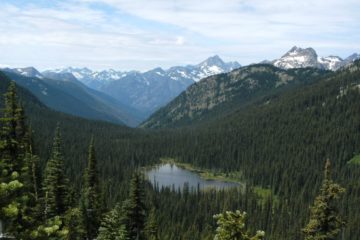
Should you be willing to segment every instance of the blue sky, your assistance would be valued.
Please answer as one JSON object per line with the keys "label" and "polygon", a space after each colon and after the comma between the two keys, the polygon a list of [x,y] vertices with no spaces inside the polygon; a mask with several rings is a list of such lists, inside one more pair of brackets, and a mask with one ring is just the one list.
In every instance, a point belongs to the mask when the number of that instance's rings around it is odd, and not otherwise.
{"label": "blue sky", "polygon": [[70,66],[81,67],[85,66],[93,69],[148,70],[159,66],[165,68],[176,65],[195,64],[212,55],[218,54],[226,61],[235,60],[244,65],[264,60],[278,58],[293,46],[313,47],[320,56],[337,55],[344,58],[355,52],[360,52],[360,0],[304,0],[300,1],[284,0],[210,0],[204,1],[194,0],[93,0],[0,0],[0,66],[8,65],[14,67],[34,66],[40,70]]}

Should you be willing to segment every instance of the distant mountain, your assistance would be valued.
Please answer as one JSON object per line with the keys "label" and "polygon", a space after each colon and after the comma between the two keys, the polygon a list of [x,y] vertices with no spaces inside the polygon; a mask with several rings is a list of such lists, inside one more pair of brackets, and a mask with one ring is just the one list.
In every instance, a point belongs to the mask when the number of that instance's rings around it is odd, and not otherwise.
{"label": "distant mountain", "polygon": [[55,74],[71,74],[77,79],[89,87],[90,87],[97,90],[107,83],[114,80],[117,80],[125,76],[126,73],[125,73],[111,69],[102,71],[93,71],[87,68],[79,68],[67,67],[69,68],[64,68],[51,70],[47,70],[41,73],[44,75]]}
{"label": "distant mountain", "polygon": [[62,73],[50,72],[42,72],[42,76],[51,79],[65,81],[71,81],[76,82],[78,81],[76,77],[71,73],[66,72]]}
{"label": "distant mountain", "polygon": [[273,61],[273,65],[277,67],[285,69],[298,68],[310,67],[321,68],[321,66],[318,61],[318,57],[317,54],[314,49],[310,48],[303,49],[295,46],[292,48],[284,55],[279,59]]}
{"label": "distant mountain", "polygon": [[27,77],[32,77],[43,78],[43,75],[33,67],[17,68],[9,68],[8,67],[1,69],[1,70],[14,73]]}
{"label": "distant mountain", "polygon": [[119,101],[105,94],[90,88],[86,86],[71,75],[66,73],[57,74],[53,73],[40,74],[35,68],[29,67],[31,68],[19,69],[2,69],[8,77],[21,86],[29,90],[43,103],[49,107],[62,112],[86,118],[105,121],[132,126],[136,126],[142,118],[136,110],[124,105]]}
{"label": "distant mountain", "polygon": [[70,73],[80,81],[90,87],[110,95],[125,104],[140,111],[144,116],[143,120],[157,109],[163,106],[177,96],[189,86],[205,77],[230,71],[240,67],[240,63],[232,62],[225,63],[219,56],[215,55],[196,65],[178,66],[164,70],[161,68],[156,68],[146,72],[132,71],[128,72],[116,71],[111,69],[102,71],[93,71],[87,68],[68,68],[53,70],[49,70],[42,73],[46,76],[56,73]]}
{"label": "distant mountain", "polygon": [[285,54],[279,59],[276,59],[270,62],[268,61],[261,63],[270,63],[277,67],[284,69],[299,68],[310,67],[323,69],[335,71],[342,67],[352,63],[356,60],[360,58],[360,55],[356,53],[343,60],[343,59],[337,56],[319,57],[316,52],[313,48],[307,48],[305,49],[294,46]]}
{"label": "distant mountain", "polygon": [[343,60],[342,64],[343,66],[347,66],[357,60],[360,59],[360,54],[356,53],[355,53],[351,55],[350,56]]}
{"label": "distant mountain", "polygon": [[235,111],[255,101],[261,100],[275,94],[288,89],[314,82],[321,76],[332,73],[328,71],[314,68],[305,68],[284,70],[268,64],[260,64],[256,65],[252,65],[240,68],[227,73],[211,76],[191,86],[185,91],[164,107],[160,109],[140,126],[150,128],[175,127],[199,123],[200,122],[213,120]]}

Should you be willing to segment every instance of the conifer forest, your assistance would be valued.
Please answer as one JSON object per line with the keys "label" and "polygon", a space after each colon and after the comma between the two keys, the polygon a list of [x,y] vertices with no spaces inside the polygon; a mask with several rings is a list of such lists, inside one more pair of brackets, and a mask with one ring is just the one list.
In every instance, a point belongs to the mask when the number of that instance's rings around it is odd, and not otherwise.
{"label": "conifer forest", "polygon": [[304,0],[300,1],[278,0],[166,0],[0,0],[0,240],[360,240],[360,0]]}
{"label": "conifer forest", "polygon": [[[48,109],[25,89],[19,87],[1,72],[1,89],[3,93],[1,124],[1,222],[6,234],[3,238],[30,239],[358,239],[360,216],[358,205],[360,200],[360,166],[355,159],[360,147],[360,109],[358,104],[360,96],[357,86],[359,82],[359,61],[352,70],[348,69],[330,76],[326,75],[327,79],[296,90],[267,97],[239,112],[234,112],[223,119],[205,122],[200,126],[153,130],[149,129],[135,129],[108,123],[78,118]],[[145,175],[145,167],[159,164],[162,157],[174,158],[179,164],[186,163],[216,174],[234,175],[246,186],[222,189],[177,188],[152,185]],[[346,94],[339,98],[339,89],[348,89]],[[264,105],[264,101],[272,103]]]}

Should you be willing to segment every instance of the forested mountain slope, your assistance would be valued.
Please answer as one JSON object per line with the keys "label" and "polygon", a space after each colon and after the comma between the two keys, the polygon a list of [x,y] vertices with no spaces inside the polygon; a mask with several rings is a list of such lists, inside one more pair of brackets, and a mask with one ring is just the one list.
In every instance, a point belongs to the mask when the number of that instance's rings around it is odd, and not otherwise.
{"label": "forested mountain slope", "polygon": [[[124,179],[128,179],[132,173],[128,169],[133,169],[140,165],[145,165],[155,161],[161,156],[157,152],[155,157],[151,155],[152,149],[156,149],[152,143],[148,141],[148,134],[142,130],[138,130],[116,124],[113,124],[102,121],[94,121],[60,112],[50,109],[39,100],[28,90],[18,86],[17,91],[21,102],[24,106],[27,119],[33,131],[33,136],[35,144],[35,151],[40,157],[41,166],[44,167],[47,160],[50,154],[54,132],[57,124],[60,124],[64,150],[66,168],[70,178],[75,182],[80,183],[82,171],[86,162],[88,145],[92,135],[96,138],[97,153],[101,166],[101,175],[110,182],[116,181],[119,185]],[[6,91],[11,79],[2,72],[0,72],[0,92],[2,96]],[[121,193],[119,189],[128,190],[122,188],[121,185],[112,186],[114,192],[113,197],[108,200],[112,201]],[[0,99],[1,109],[3,105],[3,98]],[[153,142],[157,145],[159,143]]]}
{"label": "forested mountain slope", "polygon": [[139,122],[137,111],[124,105],[117,100],[105,94],[89,88],[75,79],[70,79],[66,78],[62,79],[56,79],[32,77],[23,76],[12,72],[5,72],[6,75],[20,85],[28,89],[41,101],[46,105],[56,110],[78,116],[91,119],[100,120],[121,124],[136,126]]}
{"label": "forested mountain slope", "polygon": [[[211,239],[214,225],[213,214],[226,210],[242,209],[249,213],[249,226],[266,231],[266,239],[302,239],[301,229],[309,217],[308,208],[318,191],[322,178],[323,166],[326,158],[330,158],[333,164],[334,180],[347,189],[346,194],[338,204],[347,222],[344,232],[344,239],[357,240],[360,234],[358,226],[360,219],[360,166],[349,161],[360,152],[360,91],[360,61],[354,65],[307,86],[294,88],[266,99],[266,104],[262,101],[248,106],[221,119],[198,126],[171,130],[150,130],[132,129],[100,122],[89,121],[48,110],[25,90],[19,89],[33,129],[37,150],[43,162],[47,159],[56,122],[60,122],[64,144],[67,171],[73,183],[79,183],[86,160],[87,146],[93,133],[95,140],[101,178],[104,182],[103,189],[108,196],[107,203],[111,205],[118,200],[122,200],[127,196],[129,176],[136,167],[158,162],[160,157],[171,157],[179,161],[188,163],[217,172],[240,172],[249,192],[209,192],[190,194],[183,194],[166,189],[151,190],[147,187],[147,200],[155,205],[161,239],[207,239]],[[258,201],[251,189],[256,186],[271,193],[262,201]],[[1,91],[5,91],[7,79],[2,75]]]}
{"label": "forested mountain slope", "polygon": [[290,88],[293,88],[314,82],[324,75],[330,73],[323,70],[309,68],[299,69],[284,70],[265,64],[260,64],[240,68],[228,73],[212,76],[204,79],[190,87],[167,105],[156,112],[147,120],[142,125],[142,127],[150,128],[175,127],[189,125],[223,116],[264,97],[277,93],[285,91]]}
{"label": "forested mountain slope", "polygon": [[[347,218],[347,226],[344,232],[346,239],[356,239],[359,234],[358,229],[360,196],[360,165],[348,162],[360,153],[360,63],[358,60],[354,65],[314,84],[293,90],[269,100],[267,104],[255,105],[235,113],[215,123],[210,123],[199,130],[189,129],[188,133],[183,133],[182,148],[187,149],[180,154],[182,161],[190,162],[198,166],[231,172],[235,170],[241,170],[250,184],[272,189],[275,195],[280,196],[280,203],[279,207],[267,220],[270,226],[264,227],[275,235],[270,239],[301,239],[301,234],[299,230],[307,217],[306,210],[315,194],[314,189],[318,189],[322,166],[326,158],[330,158],[334,165],[335,178],[347,189],[345,196],[342,201],[338,203]],[[275,233],[280,225],[283,230]],[[296,228],[290,227],[286,230],[287,226],[299,226]]]}

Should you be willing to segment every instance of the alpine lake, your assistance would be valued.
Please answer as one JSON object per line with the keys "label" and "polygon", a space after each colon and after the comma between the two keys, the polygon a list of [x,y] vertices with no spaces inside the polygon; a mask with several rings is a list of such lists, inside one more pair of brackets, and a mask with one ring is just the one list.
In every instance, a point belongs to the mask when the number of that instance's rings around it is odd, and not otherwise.
{"label": "alpine lake", "polygon": [[227,181],[220,180],[214,179],[205,179],[195,172],[186,169],[181,167],[176,164],[172,163],[164,163],[148,169],[146,170],[145,175],[152,184],[155,188],[155,186],[159,189],[168,187],[176,190],[180,189],[182,191],[185,185],[190,190],[195,190],[199,189],[201,190],[214,189],[219,190],[232,188],[239,187],[243,187],[243,184],[239,182]]}

